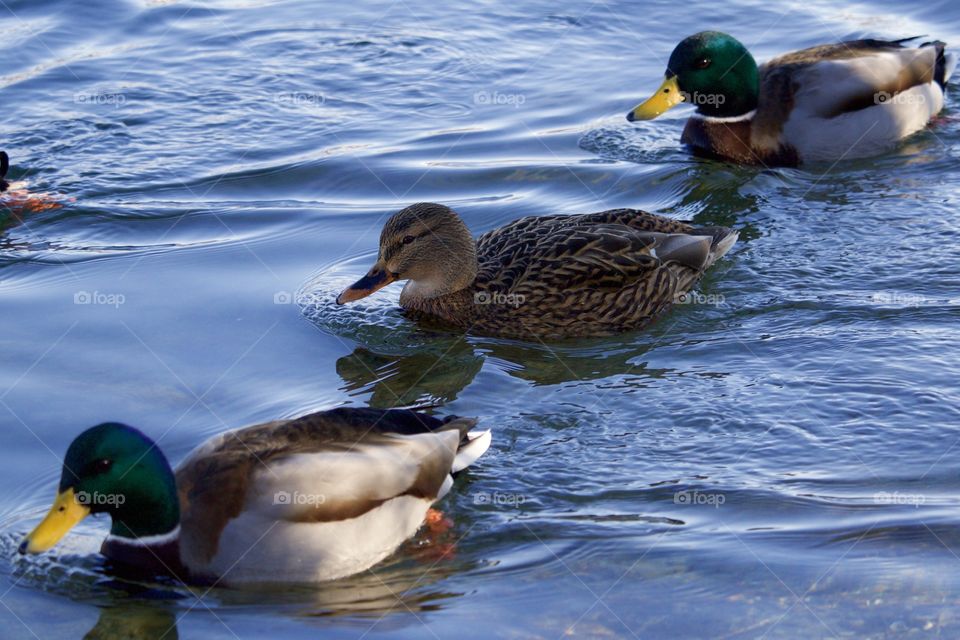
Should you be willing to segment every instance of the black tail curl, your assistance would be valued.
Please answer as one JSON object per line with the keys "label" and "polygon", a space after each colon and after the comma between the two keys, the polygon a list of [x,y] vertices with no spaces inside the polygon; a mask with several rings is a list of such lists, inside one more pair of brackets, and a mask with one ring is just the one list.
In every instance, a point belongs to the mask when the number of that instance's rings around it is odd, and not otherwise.
{"label": "black tail curl", "polygon": [[920,45],[922,47],[931,46],[935,47],[936,53],[936,61],[934,73],[934,80],[939,84],[942,89],[946,89],[947,76],[946,78],[947,68],[947,63],[945,51],[945,43],[941,41],[926,42]]}

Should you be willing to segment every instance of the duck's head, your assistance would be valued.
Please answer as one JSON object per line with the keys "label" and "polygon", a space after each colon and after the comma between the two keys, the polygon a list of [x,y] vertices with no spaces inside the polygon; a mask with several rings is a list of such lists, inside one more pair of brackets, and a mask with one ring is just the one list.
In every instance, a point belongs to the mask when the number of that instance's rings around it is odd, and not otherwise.
{"label": "duck's head", "polygon": [[20,544],[19,553],[39,553],[50,549],[74,526],[91,513],[110,513],[112,520],[111,535],[134,539],[171,532],[179,523],[179,507],[174,476],[166,459],[152,440],[137,430],[119,423],[105,423],[86,430],[72,442],[65,457],[57,496],[47,516]]}
{"label": "duck's head", "polygon": [[756,62],[744,45],[731,36],[721,32],[705,31],[686,38],[677,45],[669,59],[664,81],[654,94],[627,114],[628,121],[653,119],[682,102],[693,104],[699,114],[711,117],[733,117],[745,114],[756,108],[759,90],[759,74]]}
{"label": "duck's head", "polygon": [[476,245],[467,227],[454,211],[443,205],[431,203],[416,203],[391,216],[380,235],[378,259],[366,275],[342,292],[337,299],[338,305],[364,298],[394,281],[409,280],[401,296],[401,302],[405,299],[428,299],[454,292],[470,286],[476,277],[477,271]]}

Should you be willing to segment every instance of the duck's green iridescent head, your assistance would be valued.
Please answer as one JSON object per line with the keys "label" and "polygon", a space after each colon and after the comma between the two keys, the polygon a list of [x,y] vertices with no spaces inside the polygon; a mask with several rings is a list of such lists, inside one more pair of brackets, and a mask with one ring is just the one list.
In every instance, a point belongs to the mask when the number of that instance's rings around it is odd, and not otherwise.
{"label": "duck's green iridescent head", "polygon": [[699,114],[711,117],[732,117],[745,114],[756,108],[759,90],[759,74],[756,62],[745,46],[731,36],[721,32],[705,31],[688,37],[679,43],[670,56],[664,82],[652,96],[629,112],[627,116],[628,121],[653,119],[681,102],[693,104]]}
{"label": "duck's green iridescent head", "polygon": [[111,535],[134,539],[171,532],[179,523],[179,505],[174,476],[165,457],[152,440],[134,428],[118,423],[105,423],[86,430],[72,442],[65,457],[57,497],[48,515],[22,542],[19,549],[21,553],[38,553],[50,549],[74,526],[90,513],[110,513],[112,520]]}

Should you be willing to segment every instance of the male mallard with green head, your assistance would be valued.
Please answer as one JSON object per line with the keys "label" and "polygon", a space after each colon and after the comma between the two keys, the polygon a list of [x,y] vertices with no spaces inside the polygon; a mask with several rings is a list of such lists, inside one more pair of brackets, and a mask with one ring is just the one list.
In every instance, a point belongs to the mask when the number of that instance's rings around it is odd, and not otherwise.
{"label": "male mallard with green head", "polygon": [[946,84],[955,66],[955,56],[945,53],[943,42],[929,42],[913,48],[903,44],[915,38],[893,41],[866,39],[819,46],[789,53],[758,66],[749,51],[738,40],[721,32],[705,31],[686,38],[671,53],[663,83],[654,95],[628,113],[629,121],[653,119],[683,101],[696,107],[680,139],[699,153],[747,164],[794,166],[802,163],[872,156],[888,151],[904,138],[922,129],[943,108]]}
{"label": "male mallard with green head", "polygon": [[692,288],[704,271],[733,246],[738,233],[725,227],[696,228],[688,224],[633,209],[616,209],[592,214],[527,217],[481,235],[475,242],[461,218],[447,206],[418,202],[390,217],[381,234],[378,260],[367,274],[340,294],[336,302],[341,305],[367,296],[394,281],[407,280],[400,297],[401,306],[416,317],[437,320],[467,332],[503,337],[551,339],[609,335],[641,328],[665,312],[677,299]]}
{"label": "male mallard with green head", "polygon": [[78,435],[65,455],[57,499],[45,519],[20,543],[20,553],[40,553],[53,547],[74,525],[91,513],[109,513],[113,524],[100,552],[119,564],[157,573],[169,573],[186,581],[217,581],[232,585],[255,582],[312,582],[328,580],[363,571],[391,554],[422,525],[432,503],[447,494],[453,483],[452,474],[464,469],[485,452],[490,443],[489,431],[470,431],[476,420],[452,417],[442,420],[414,411],[342,408],[223,433],[202,444],[174,472],[153,441],[136,429],[117,423],[100,424]]}

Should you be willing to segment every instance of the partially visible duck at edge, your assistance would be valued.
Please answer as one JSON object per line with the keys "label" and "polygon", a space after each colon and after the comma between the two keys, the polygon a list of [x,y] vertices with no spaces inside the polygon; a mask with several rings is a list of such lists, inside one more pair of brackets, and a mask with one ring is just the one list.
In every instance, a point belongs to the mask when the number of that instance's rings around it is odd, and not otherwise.
{"label": "partially visible duck at edge", "polygon": [[0,192],[6,191],[10,185],[5,179],[6,176],[9,170],[9,155],[4,151],[0,151]]}
{"label": "partially visible duck at edge", "polygon": [[[11,214],[10,220],[14,223],[19,222],[24,215],[62,208],[64,200],[57,195],[45,193],[31,193],[27,188],[27,184],[22,180],[11,184],[6,179],[10,166],[9,155],[4,151],[0,151],[0,231],[10,222],[3,219],[5,214]],[[73,202],[74,198],[68,198],[65,202]]]}

